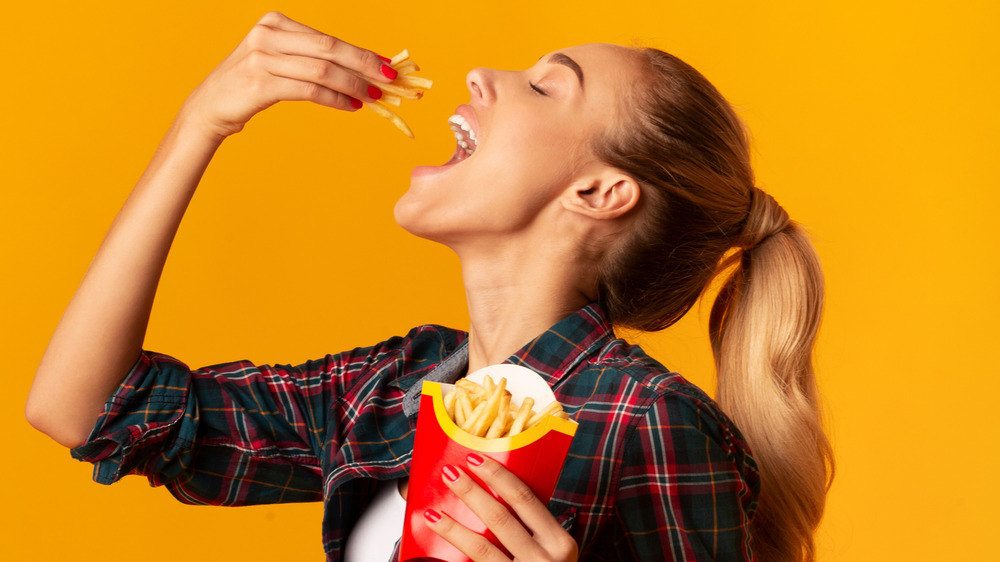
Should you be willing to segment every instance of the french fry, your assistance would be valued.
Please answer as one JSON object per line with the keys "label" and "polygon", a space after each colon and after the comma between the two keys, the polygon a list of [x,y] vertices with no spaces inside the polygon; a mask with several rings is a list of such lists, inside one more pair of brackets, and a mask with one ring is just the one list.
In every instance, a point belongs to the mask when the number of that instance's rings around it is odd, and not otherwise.
{"label": "french fry", "polygon": [[528,397],[523,400],[521,405],[512,422],[511,427],[508,432],[509,437],[515,435],[521,432],[531,415],[534,402],[533,398]]}
{"label": "french fry", "polygon": [[498,413],[486,433],[485,438],[497,438],[502,436],[506,428],[507,423],[511,396],[505,392],[501,397]]}
{"label": "french fry", "polygon": [[390,59],[390,66],[394,67],[398,64],[403,62],[409,59],[409,53],[407,48],[402,51]]}
{"label": "french fry", "polygon": [[395,107],[399,107],[401,105],[402,97],[398,95],[389,93],[383,93],[383,97],[378,100],[388,105],[391,105]]}
{"label": "french fry", "polygon": [[461,379],[456,382],[456,386],[463,388],[469,395],[470,399],[481,400],[485,395],[485,390],[483,386],[467,379]]}
{"label": "french fry", "polygon": [[393,67],[399,74],[404,75],[410,74],[416,72],[420,70],[419,66],[412,60],[407,60],[401,62]]}
{"label": "french fry", "polygon": [[535,403],[534,398],[526,397],[515,411],[511,404],[512,397],[510,392],[506,390],[507,378],[501,378],[495,383],[490,375],[485,375],[481,385],[467,379],[459,379],[454,385],[454,389],[444,397],[444,405],[446,412],[460,429],[470,434],[491,439],[514,436],[538,424],[550,414],[566,420],[570,419],[559,403],[555,400],[538,412],[533,411]]}
{"label": "french fry", "polygon": [[456,398],[456,416],[454,421],[461,427],[465,422],[467,417],[471,416],[472,407],[467,393],[460,387],[456,387],[454,391],[457,395]]}
{"label": "french fry", "polygon": [[488,376],[485,381],[487,387],[493,385],[493,391],[489,395],[485,402],[486,406],[481,416],[472,427],[471,433],[480,437],[484,437],[496,417],[499,410],[501,399],[505,394],[506,379],[501,379],[500,384],[492,384],[492,380]]}
{"label": "french fry", "polygon": [[376,85],[385,93],[386,92],[394,94],[406,99],[417,100],[421,99],[424,92],[391,83],[386,84],[384,83],[380,83]]}
{"label": "french fry", "polygon": [[475,408],[470,416],[466,419],[465,423],[459,428],[469,433],[473,433],[473,430],[485,413],[488,404],[484,401],[481,401]]}
{"label": "french fry", "polygon": [[406,86],[425,90],[430,89],[433,85],[433,81],[429,79],[411,75],[405,75],[396,78],[396,83]]}
{"label": "french fry", "polygon": [[455,392],[451,391],[445,396],[443,401],[446,412],[449,417],[453,420],[455,419],[456,401],[457,396]]}
{"label": "french fry", "polygon": [[367,104],[376,114],[390,120],[398,128],[404,132],[408,137],[413,138],[414,136],[412,132],[403,120],[386,105],[381,103],[379,100],[374,103]]}
{"label": "french fry", "polygon": [[551,402],[539,412],[533,415],[526,425],[526,428],[530,428],[540,422],[545,416],[550,415],[561,409],[561,405],[556,401]]}

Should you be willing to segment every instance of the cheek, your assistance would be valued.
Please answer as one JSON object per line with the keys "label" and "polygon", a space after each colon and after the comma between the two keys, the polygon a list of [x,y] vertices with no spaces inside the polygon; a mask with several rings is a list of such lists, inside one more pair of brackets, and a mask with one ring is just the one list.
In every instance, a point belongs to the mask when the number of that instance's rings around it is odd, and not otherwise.
{"label": "cheek", "polygon": [[561,193],[573,178],[576,139],[572,142],[552,128],[522,127],[510,132],[503,137],[495,136],[472,158],[440,174],[413,177],[408,191],[398,200],[394,210],[395,219],[402,228],[420,237],[445,242],[464,239],[470,235],[491,233],[502,234],[515,232],[531,224],[545,206]]}
{"label": "cheek", "polygon": [[509,144],[512,148],[509,160],[512,170],[518,177],[518,183],[532,184],[537,188],[544,190],[553,185],[565,185],[572,180],[571,175],[581,159],[581,154],[589,153],[581,124],[569,121],[552,119],[545,122],[545,126],[539,125],[522,132],[517,138],[511,139]]}

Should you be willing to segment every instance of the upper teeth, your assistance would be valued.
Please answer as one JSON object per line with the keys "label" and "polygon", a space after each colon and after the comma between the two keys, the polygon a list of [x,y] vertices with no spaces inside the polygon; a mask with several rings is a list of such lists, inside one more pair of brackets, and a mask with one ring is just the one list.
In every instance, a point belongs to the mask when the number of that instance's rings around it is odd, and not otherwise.
{"label": "upper teeth", "polygon": [[453,115],[448,120],[458,143],[465,151],[469,155],[473,154],[477,146],[477,141],[476,134],[463,116],[459,115]]}

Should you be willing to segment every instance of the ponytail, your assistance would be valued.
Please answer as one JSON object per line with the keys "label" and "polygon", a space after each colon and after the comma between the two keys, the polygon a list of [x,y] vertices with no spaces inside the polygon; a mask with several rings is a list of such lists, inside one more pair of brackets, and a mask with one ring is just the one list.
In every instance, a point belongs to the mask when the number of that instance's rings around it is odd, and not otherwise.
{"label": "ponytail", "polygon": [[[833,472],[833,452],[823,431],[817,389],[811,355],[819,326],[823,299],[823,280],[817,255],[807,236],[772,199],[755,188],[744,237],[760,240],[732,257],[739,262],[717,296],[710,319],[710,335],[718,373],[718,401],[745,435],[761,472],[761,492],[758,511],[752,521],[755,553],[764,561],[811,561],[815,559],[814,533],[823,513],[825,497]],[[762,199],[761,207],[771,212],[754,209]]]}
{"label": "ponytail", "polygon": [[614,325],[646,331],[660,330],[677,321],[693,306],[720,271],[731,272],[715,302],[710,319],[710,334],[718,371],[718,401],[746,438],[762,475],[759,506],[751,521],[754,552],[761,561],[810,561],[816,559],[813,534],[821,518],[833,467],[832,450],[823,432],[811,355],[819,325],[823,296],[823,282],[818,258],[807,236],[771,197],[755,187],[747,135],[737,115],[718,91],[696,70],[673,56],[655,49],[634,50],[643,78],[629,92],[626,106],[633,116],[593,141],[596,158],[630,175],[641,185],[642,197],[634,227],[605,258],[598,273],[599,298]]}

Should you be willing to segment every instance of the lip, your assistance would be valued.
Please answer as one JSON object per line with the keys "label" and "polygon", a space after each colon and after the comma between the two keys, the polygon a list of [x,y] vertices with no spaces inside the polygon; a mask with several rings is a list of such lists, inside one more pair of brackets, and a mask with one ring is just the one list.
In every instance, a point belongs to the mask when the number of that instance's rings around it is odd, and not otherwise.
{"label": "lip", "polygon": [[[477,148],[482,145],[482,137],[477,117],[474,108],[468,104],[462,104],[457,107],[453,113],[461,116],[466,120],[476,136],[477,140]],[[473,157],[475,153],[457,162],[449,161],[449,163],[433,166],[417,166],[411,171],[411,176],[423,176],[443,172],[459,164],[463,161]],[[456,145],[457,151],[462,149]]]}

